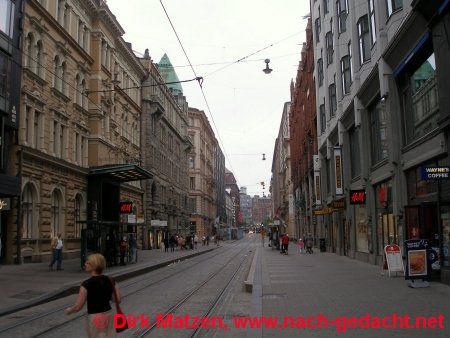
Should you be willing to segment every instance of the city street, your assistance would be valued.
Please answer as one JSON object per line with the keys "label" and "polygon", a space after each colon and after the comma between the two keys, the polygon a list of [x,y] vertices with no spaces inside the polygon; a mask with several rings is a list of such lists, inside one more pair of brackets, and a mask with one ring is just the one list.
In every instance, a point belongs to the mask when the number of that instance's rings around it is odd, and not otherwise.
{"label": "city street", "polygon": [[[448,337],[450,332],[448,325],[450,287],[434,281],[428,289],[409,289],[403,277],[390,277],[378,267],[333,254],[316,252],[312,255],[300,254],[296,246],[291,244],[289,255],[282,255],[268,246],[262,247],[259,234],[249,234],[244,239],[205,254],[123,282],[120,286],[124,296],[122,304],[124,313],[140,317],[145,316],[149,321],[136,320],[136,326],[118,335],[122,337],[195,337],[294,337],[298,336],[313,337],[399,337]],[[84,335],[86,317],[84,310],[70,316],[64,315],[63,310],[74,301],[75,295],[4,317],[0,320],[0,337],[63,337],[79,337]],[[343,322],[351,317],[365,317],[368,313],[371,317],[400,316],[444,317],[442,323],[445,328],[425,329],[352,329]],[[296,324],[282,328],[284,318],[300,318],[316,317],[320,314],[331,322],[337,318],[342,318],[328,328],[302,328]],[[236,318],[257,317],[279,318],[275,328],[236,328]],[[215,329],[194,330],[175,319],[190,317],[189,326],[194,324],[193,317],[217,318]],[[255,252],[257,261],[253,293],[245,293],[244,286]],[[5,330],[8,325],[23,322],[23,324],[9,330]],[[157,327],[159,313],[161,316]]]}

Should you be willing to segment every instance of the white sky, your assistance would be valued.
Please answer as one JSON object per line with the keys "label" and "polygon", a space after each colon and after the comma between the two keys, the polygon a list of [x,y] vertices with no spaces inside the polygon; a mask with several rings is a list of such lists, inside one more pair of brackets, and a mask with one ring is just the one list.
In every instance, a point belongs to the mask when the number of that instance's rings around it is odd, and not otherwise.
{"label": "white sky", "polygon": [[[274,143],[278,133],[284,102],[290,100],[290,80],[296,77],[297,66],[300,59],[301,45],[304,41],[306,21],[303,17],[309,13],[309,0],[162,0],[198,76],[204,77],[203,87],[222,143],[221,148],[228,156],[226,163],[227,168],[233,171],[239,186],[247,186],[248,193],[262,195],[262,189],[258,182],[265,181],[265,194],[269,190]],[[147,47],[154,62],[158,62],[164,53],[168,55],[181,81],[195,77],[190,67],[180,67],[188,64],[159,0],[107,0],[108,5],[126,32],[124,37],[127,42],[131,42],[135,51],[142,54]],[[182,84],[189,106],[204,110],[217,134],[197,83],[191,82]],[[272,44],[275,45],[248,58],[252,62],[240,62],[209,76],[207,75],[227,64],[200,66],[206,63],[232,62]],[[270,61],[271,74],[267,75],[262,72],[267,57]],[[267,161],[262,161],[262,153],[266,154]]]}

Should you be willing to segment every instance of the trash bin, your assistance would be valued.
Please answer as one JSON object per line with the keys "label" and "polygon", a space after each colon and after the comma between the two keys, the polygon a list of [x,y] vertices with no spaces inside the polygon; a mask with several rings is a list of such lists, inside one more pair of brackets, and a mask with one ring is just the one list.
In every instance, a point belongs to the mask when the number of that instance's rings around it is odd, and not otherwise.
{"label": "trash bin", "polygon": [[321,252],[325,252],[326,250],[326,240],[325,238],[321,238],[319,239],[320,245],[319,243],[320,251]]}

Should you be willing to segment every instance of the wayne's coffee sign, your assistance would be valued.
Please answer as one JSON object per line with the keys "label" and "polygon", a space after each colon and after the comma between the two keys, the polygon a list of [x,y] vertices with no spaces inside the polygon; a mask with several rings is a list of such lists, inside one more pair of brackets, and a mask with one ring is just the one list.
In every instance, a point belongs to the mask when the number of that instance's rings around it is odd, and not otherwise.
{"label": "wayne's coffee sign", "polygon": [[120,213],[123,214],[131,214],[133,209],[133,205],[132,202],[120,202]]}
{"label": "wayne's coffee sign", "polygon": [[350,193],[350,204],[354,205],[355,204],[365,204],[366,202],[366,194],[365,190],[351,190]]}

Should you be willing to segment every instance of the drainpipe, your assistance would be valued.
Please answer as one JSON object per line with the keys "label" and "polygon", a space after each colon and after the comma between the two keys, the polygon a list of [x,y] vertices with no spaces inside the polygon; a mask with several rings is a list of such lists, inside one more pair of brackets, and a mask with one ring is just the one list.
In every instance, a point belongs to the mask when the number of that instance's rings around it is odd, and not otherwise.
{"label": "drainpipe", "polygon": [[23,156],[23,152],[21,148],[19,151],[19,173],[18,171],[19,179],[19,184],[20,190],[18,198],[17,214],[17,218],[16,225],[17,225],[16,232],[16,259],[15,264],[21,264],[22,259],[21,254],[21,234],[20,236],[22,225],[22,207],[21,203],[22,197],[21,193],[22,181],[22,170]]}

